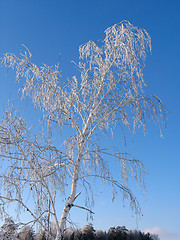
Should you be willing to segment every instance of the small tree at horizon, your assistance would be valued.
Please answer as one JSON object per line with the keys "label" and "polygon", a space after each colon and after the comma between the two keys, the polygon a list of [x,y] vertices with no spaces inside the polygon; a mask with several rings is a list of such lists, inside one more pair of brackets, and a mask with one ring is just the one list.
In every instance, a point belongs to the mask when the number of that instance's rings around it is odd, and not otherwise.
{"label": "small tree at horizon", "polygon": [[[147,49],[151,50],[151,40],[149,34],[143,29],[135,27],[126,21],[108,28],[105,32],[105,39],[97,44],[91,41],[79,47],[80,61],[76,66],[80,74],[66,81],[60,79],[59,66],[51,67],[44,65],[39,67],[32,62],[32,55],[28,49],[19,57],[10,52],[2,58],[2,65],[15,70],[17,81],[21,83],[22,100],[27,96],[31,97],[34,106],[40,110],[42,114],[41,120],[43,127],[42,133],[35,133],[15,108],[11,106],[5,110],[3,119],[0,125],[0,155],[4,165],[0,174],[1,191],[0,196],[0,212],[2,217],[7,214],[7,206],[12,203],[16,203],[17,214],[23,209],[29,213],[33,220],[28,223],[38,223],[49,235],[50,231],[50,219],[53,219],[57,231],[56,239],[61,239],[66,226],[67,218],[72,207],[77,207],[87,211],[92,214],[92,202],[86,201],[85,205],[79,206],[74,203],[79,194],[78,189],[79,184],[84,187],[86,198],[90,199],[89,194],[93,195],[91,184],[93,179],[100,180],[103,185],[107,183],[112,185],[113,199],[116,193],[120,192],[123,198],[129,201],[131,208],[137,215],[141,213],[140,205],[128,186],[128,179],[133,178],[143,190],[145,169],[141,161],[136,159],[127,152],[124,153],[112,147],[106,149],[98,139],[107,136],[112,132],[120,131],[125,125],[131,133],[137,128],[142,128],[146,132],[146,115],[156,120],[160,127],[166,122],[166,111],[160,99],[155,96],[145,95],[143,90],[145,85],[142,71]],[[111,161],[117,161],[121,177],[120,179],[115,179],[110,170]],[[60,219],[58,219],[59,211],[57,207],[60,194],[65,201],[64,207]],[[62,136],[61,132],[63,128],[70,129],[70,136]],[[29,204],[26,197],[28,191],[35,204]]]}

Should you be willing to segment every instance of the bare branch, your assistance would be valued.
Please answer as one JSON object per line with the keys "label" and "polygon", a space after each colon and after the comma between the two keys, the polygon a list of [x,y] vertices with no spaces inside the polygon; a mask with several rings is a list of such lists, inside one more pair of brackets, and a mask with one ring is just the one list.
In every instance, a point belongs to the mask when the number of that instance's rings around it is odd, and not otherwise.
{"label": "bare branch", "polygon": [[96,214],[94,212],[89,209],[78,205],[72,204],[72,206],[83,209],[84,210],[88,211],[92,214]]}

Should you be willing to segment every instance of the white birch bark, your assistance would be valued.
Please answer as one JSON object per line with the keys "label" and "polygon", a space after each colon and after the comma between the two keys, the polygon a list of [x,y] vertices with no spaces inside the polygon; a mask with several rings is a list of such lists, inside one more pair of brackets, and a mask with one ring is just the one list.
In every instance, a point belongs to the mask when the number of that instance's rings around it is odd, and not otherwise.
{"label": "white birch bark", "polygon": [[60,233],[59,235],[57,234],[56,240],[61,239],[61,238],[63,235],[64,230],[65,230],[67,218],[70,210],[73,205],[74,200],[75,200],[77,185],[78,177],[79,173],[79,169],[81,161],[81,159],[78,159],[77,162],[77,166],[75,170],[74,176],[72,181],[71,190],[70,196],[68,198],[66,202],[65,206],[63,210],[59,224]]}
{"label": "white birch bark", "polygon": [[80,165],[81,165],[82,154],[84,150],[84,139],[83,137],[86,130],[88,126],[88,122],[87,122],[84,128],[84,130],[80,137],[79,136],[78,147],[78,155],[77,159],[75,163],[74,171],[72,181],[71,188],[71,192],[66,202],[65,206],[63,210],[59,224],[60,231],[60,235],[57,235],[56,240],[61,239],[63,235],[64,230],[65,230],[67,218],[70,210],[73,205],[73,203],[75,200],[76,193],[77,189],[77,185],[79,176]]}

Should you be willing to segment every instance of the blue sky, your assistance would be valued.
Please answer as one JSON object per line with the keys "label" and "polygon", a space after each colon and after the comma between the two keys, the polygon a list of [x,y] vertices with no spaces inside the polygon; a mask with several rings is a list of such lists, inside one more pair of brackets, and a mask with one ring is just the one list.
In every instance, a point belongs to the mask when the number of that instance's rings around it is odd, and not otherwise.
{"label": "blue sky", "polygon": [[[179,44],[180,34],[180,0],[163,1],[159,0],[135,0],[93,0],[89,1],[85,0],[33,0],[29,1],[25,0],[0,0],[0,57],[7,52],[13,52],[17,54],[23,49],[22,44],[24,44],[32,51],[34,62],[38,64],[45,63],[51,65],[55,64],[60,61],[62,75],[71,77],[73,73],[73,65],[70,60],[78,61],[78,46],[90,40],[96,41],[104,38],[104,30],[108,27],[123,20],[127,20],[136,26],[144,28],[148,31],[152,39],[152,54],[148,55],[144,72],[145,80],[148,85],[148,91],[158,96],[162,99],[169,111],[167,129],[164,130],[164,139],[160,138],[158,126],[150,123],[148,129],[148,134],[144,136],[141,131],[136,133],[128,139],[128,149],[138,158],[142,160],[148,172],[146,179],[147,193],[142,201],[137,191],[142,208],[143,216],[138,224],[139,229],[144,230],[148,230],[160,234],[162,240],[180,240],[180,176],[179,172],[180,166],[180,129],[179,125],[180,121],[180,99],[179,95],[180,87],[179,75],[180,63],[180,48]],[[131,212],[127,206],[123,209],[120,197],[112,204],[109,188],[107,188],[104,194],[95,196],[96,203],[94,209],[95,213],[93,224],[96,229],[102,229],[107,230],[110,226],[124,225],[129,229],[134,229],[137,227],[136,222],[136,217],[132,218]],[[8,97],[13,98],[18,87],[14,83],[14,74],[10,72],[7,76],[3,70],[0,70],[0,115],[2,113],[3,106],[7,105]],[[74,211],[71,216],[81,225],[86,224],[84,216],[79,217],[79,212]]]}

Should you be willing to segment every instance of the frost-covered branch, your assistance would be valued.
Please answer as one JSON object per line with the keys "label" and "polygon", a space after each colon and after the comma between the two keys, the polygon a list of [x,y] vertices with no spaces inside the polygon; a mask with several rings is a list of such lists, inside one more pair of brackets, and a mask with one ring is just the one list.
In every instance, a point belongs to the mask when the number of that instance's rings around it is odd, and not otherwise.
{"label": "frost-covered branch", "polygon": [[[105,39],[97,44],[91,41],[79,47],[79,63],[74,63],[80,74],[64,81],[60,77],[59,65],[51,66],[44,65],[40,66],[33,63],[31,53],[26,47],[24,52],[19,57],[12,53],[5,54],[1,61],[2,65],[16,70],[16,79],[20,86],[19,90],[22,94],[22,100],[28,95],[35,106],[42,114],[41,121],[43,128],[39,127],[37,133],[12,106],[6,109],[0,127],[0,156],[2,163],[0,174],[0,183],[2,187],[0,191],[1,202],[0,211],[2,218],[7,204],[17,199],[17,212],[20,212],[20,207],[29,199],[33,200],[34,209],[31,213],[35,220],[48,231],[50,218],[55,222],[57,234],[57,240],[62,238],[70,210],[72,206],[81,207],[74,203],[77,197],[79,188],[84,189],[85,193],[85,205],[84,209],[91,213],[94,200],[92,182],[89,178],[101,179],[101,184],[109,183],[112,187],[113,193],[121,193],[123,199],[128,199],[131,207],[137,215],[141,213],[139,203],[131,191],[128,184],[129,178],[134,180],[142,191],[145,187],[144,182],[145,169],[141,161],[134,158],[127,152],[123,153],[124,146],[120,149],[116,150],[110,147],[105,149],[102,141],[97,140],[110,136],[110,132],[126,137],[122,129],[127,128],[132,133],[138,128],[142,128],[146,133],[146,117],[152,118],[159,124],[160,130],[166,125],[166,109],[160,99],[155,96],[146,95],[144,90],[146,86],[143,74],[143,69],[147,52],[151,50],[151,39],[146,30],[134,26],[127,21],[123,21],[105,30]],[[119,179],[116,179],[111,170],[111,161],[116,162],[119,169]],[[65,202],[60,219],[58,219],[59,214],[58,203],[60,195]],[[25,192],[29,192],[29,197],[25,196]],[[63,127],[65,131],[61,135]]]}

